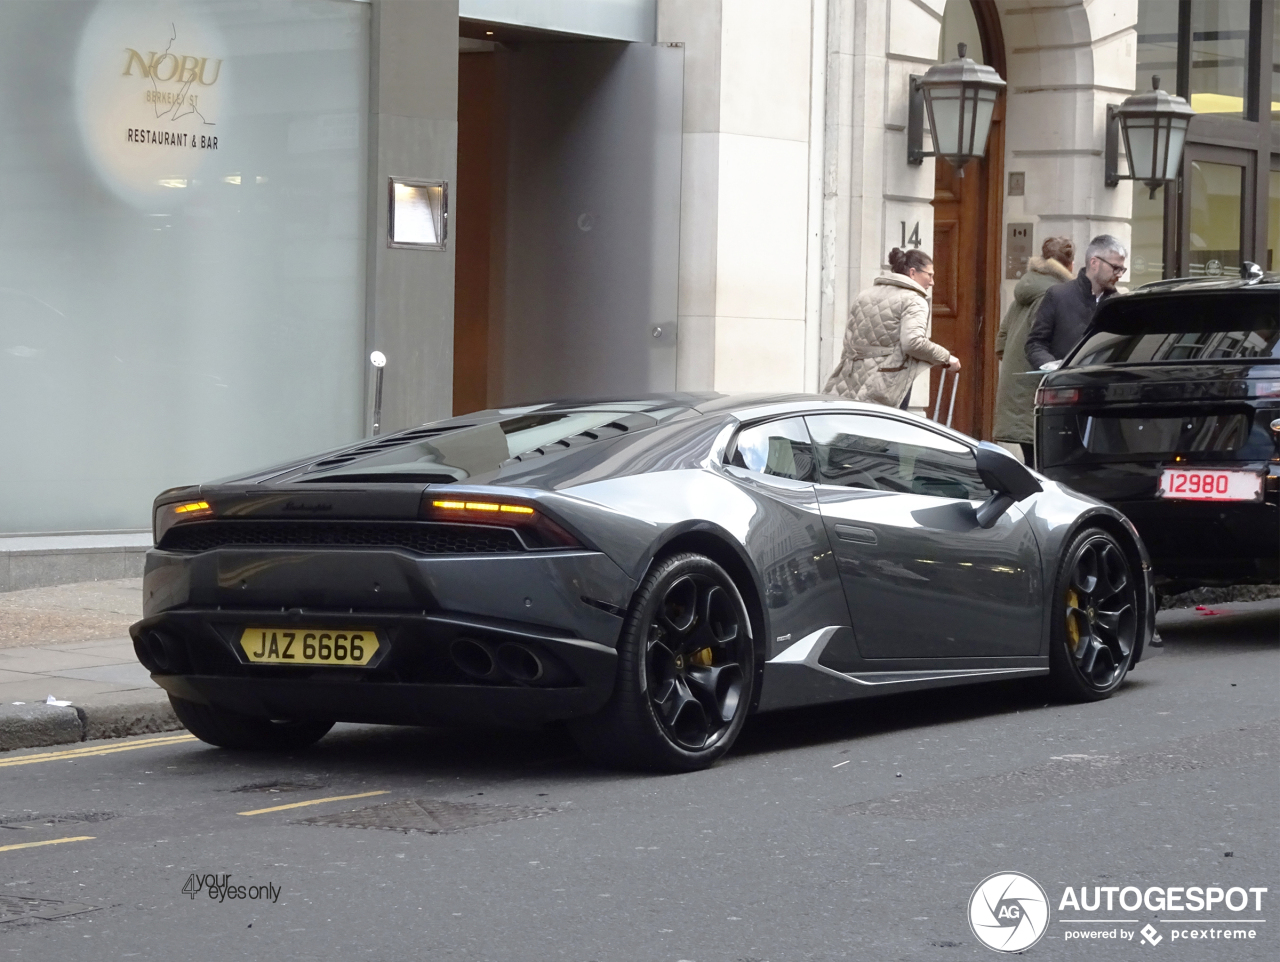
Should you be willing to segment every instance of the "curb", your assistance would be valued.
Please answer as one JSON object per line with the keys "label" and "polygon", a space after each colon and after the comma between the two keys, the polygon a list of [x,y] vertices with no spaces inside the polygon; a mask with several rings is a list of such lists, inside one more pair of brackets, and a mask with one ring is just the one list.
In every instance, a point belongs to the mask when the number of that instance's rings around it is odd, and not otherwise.
{"label": "curb", "polygon": [[150,531],[122,531],[110,533],[90,533],[78,535],[26,536],[0,536],[0,592],[83,582],[142,577],[146,552],[153,546]]}
{"label": "curb", "polygon": [[166,699],[160,700],[152,698],[107,705],[62,707],[40,704],[0,706],[0,751],[57,745],[159,732],[179,730],[183,728]]}

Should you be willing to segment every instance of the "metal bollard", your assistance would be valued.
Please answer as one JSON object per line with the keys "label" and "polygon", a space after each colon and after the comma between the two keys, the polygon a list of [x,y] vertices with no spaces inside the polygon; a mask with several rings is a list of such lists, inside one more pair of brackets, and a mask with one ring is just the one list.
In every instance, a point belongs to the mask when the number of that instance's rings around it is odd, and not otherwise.
{"label": "metal bollard", "polygon": [[377,436],[380,430],[380,426],[383,390],[383,380],[386,357],[381,351],[373,351],[370,356],[370,362],[375,368],[375,388],[373,412],[372,435]]}

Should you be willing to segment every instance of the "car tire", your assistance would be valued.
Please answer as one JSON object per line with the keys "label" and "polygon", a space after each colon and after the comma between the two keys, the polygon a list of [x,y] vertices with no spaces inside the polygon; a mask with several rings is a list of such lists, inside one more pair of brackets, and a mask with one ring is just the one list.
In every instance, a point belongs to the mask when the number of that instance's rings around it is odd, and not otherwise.
{"label": "car tire", "polygon": [[171,695],[170,701],[176,715],[190,733],[206,743],[228,749],[258,751],[284,751],[304,748],[320,740],[333,726],[333,721],[279,721],[236,713],[216,706],[201,704]]}
{"label": "car tire", "polygon": [[610,700],[598,714],[569,722],[570,732],[584,753],[599,765],[665,772],[686,772],[707,768],[729,750],[743,726],[750,704],[755,675],[755,657],[748,610],[736,585],[722,567],[701,554],[682,553],[656,560],[634,596],[620,636],[615,688]]}
{"label": "car tire", "polygon": [[1076,534],[1067,545],[1055,584],[1050,636],[1050,682],[1056,694],[1069,701],[1097,701],[1108,697],[1120,686],[1132,663],[1141,627],[1138,609],[1138,582],[1131,562],[1116,538],[1102,528],[1088,527]]}

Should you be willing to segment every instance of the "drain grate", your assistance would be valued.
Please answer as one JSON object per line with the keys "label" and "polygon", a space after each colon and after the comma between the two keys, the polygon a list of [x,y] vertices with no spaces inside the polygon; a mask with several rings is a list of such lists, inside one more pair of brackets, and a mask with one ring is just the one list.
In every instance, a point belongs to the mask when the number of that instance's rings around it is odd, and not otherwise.
{"label": "drain grate", "polygon": [[485,804],[424,799],[407,799],[371,806],[353,811],[298,820],[295,824],[322,825],[346,828],[361,828],[433,834],[449,833],[475,827],[513,820],[538,817],[555,813],[556,808],[537,808],[504,804]]}
{"label": "drain grate", "polygon": [[97,910],[98,907],[81,903],[6,895],[0,895],[0,924],[23,920],[35,920],[50,921]]}

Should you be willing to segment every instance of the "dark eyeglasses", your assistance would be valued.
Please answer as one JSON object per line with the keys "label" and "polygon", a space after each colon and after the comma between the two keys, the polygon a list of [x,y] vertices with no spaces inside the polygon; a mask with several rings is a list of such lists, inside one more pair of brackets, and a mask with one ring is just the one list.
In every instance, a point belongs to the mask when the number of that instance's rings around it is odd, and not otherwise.
{"label": "dark eyeglasses", "polygon": [[1125,266],[1118,266],[1099,256],[1096,258],[1108,266],[1118,276],[1122,275],[1129,269]]}

